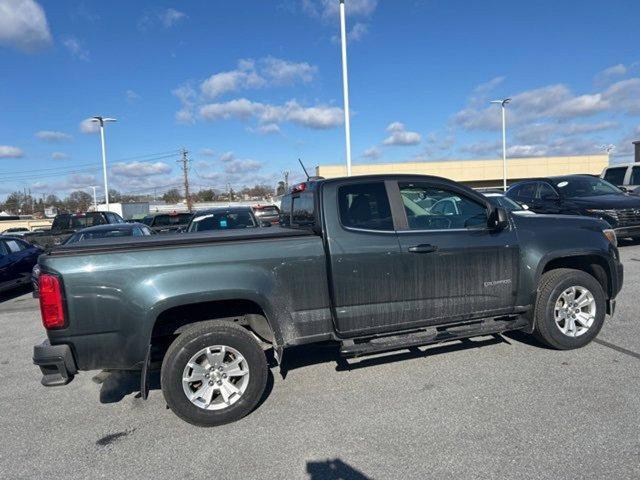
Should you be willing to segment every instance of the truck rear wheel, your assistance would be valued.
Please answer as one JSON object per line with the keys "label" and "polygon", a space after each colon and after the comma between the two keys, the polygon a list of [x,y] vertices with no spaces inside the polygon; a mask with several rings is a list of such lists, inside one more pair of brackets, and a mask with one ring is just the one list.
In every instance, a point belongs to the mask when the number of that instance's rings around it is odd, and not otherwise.
{"label": "truck rear wheel", "polygon": [[598,334],[604,322],[606,307],[606,298],[602,286],[595,278],[583,271],[563,268],[546,272],[541,278],[534,314],[534,335],[545,344],[555,349],[575,349],[586,345]]}
{"label": "truck rear wheel", "polygon": [[239,325],[223,322],[207,322],[198,324],[182,333],[170,346],[163,360],[161,375],[161,383],[163,394],[168,405],[174,413],[184,420],[194,425],[206,427],[220,425],[238,420],[252,411],[260,400],[266,387],[267,377],[267,364],[264,352],[259,344],[249,332]]}

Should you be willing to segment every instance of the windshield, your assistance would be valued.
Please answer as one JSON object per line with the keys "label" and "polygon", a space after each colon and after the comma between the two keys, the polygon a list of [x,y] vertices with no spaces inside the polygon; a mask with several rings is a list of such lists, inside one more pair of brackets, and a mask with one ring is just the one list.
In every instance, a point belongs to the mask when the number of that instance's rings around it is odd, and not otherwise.
{"label": "windshield", "polygon": [[501,207],[509,211],[516,211],[525,210],[521,206],[514,201],[505,196],[499,195],[486,196],[491,204],[498,207]]}
{"label": "windshield", "polygon": [[623,192],[613,185],[601,179],[594,177],[566,177],[561,179],[556,179],[554,183],[563,195],[568,198],[574,198],[596,196],[612,194],[619,194]]}
{"label": "windshield", "polygon": [[247,211],[235,212],[224,212],[224,211],[194,217],[189,228],[189,232],[196,232],[214,230],[223,230],[234,229],[253,228],[258,227],[251,213]]}

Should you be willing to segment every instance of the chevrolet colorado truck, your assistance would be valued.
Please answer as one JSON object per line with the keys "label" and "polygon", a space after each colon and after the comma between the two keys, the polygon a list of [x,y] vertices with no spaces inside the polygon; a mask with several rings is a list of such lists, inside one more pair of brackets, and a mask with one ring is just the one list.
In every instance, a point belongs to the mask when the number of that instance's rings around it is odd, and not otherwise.
{"label": "chevrolet colorado truck", "polygon": [[[282,200],[281,227],[90,241],[56,248],[39,258],[41,314],[48,340],[34,347],[34,362],[42,370],[44,386],[65,385],[81,370],[139,370],[141,395],[147,397],[149,369],[161,364],[161,388],[167,404],[180,418],[198,426],[212,426],[238,420],[256,407],[265,391],[268,370],[265,352],[271,348],[278,363],[289,346],[335,341],[343,356],[356,356],[514,330],[529,332],[554,349],[571,349],[585,346],[599,333],[607,313],[611,315],[624,277],[613,230],[602,220],[577,216],[515,215],[491,204],[484,196],[455,182],[430,176],[387,175],[313,180],[298,185]],[[455,209],[433,208],[444,203],[457,205]]]}

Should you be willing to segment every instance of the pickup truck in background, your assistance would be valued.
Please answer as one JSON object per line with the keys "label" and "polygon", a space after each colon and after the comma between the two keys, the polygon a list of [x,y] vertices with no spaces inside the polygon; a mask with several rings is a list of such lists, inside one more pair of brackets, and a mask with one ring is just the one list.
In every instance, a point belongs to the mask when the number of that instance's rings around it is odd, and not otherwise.
{"label": "pickup truck in background", "polygon": [[[531,333],[551,348],[570,349],[586,346],[599,332],[607,314],[612,314],[624,278],[613,231],[600,219],[561,215],[515,215],[491,204],[485,196],[455,182],[428,176],[387,175],[314,180],[298,185],[282,199],[281,227],[248,229],[97,241],[59,247],[40,257],[40,304],[48,340],[34,347],[34,362],[42,369],[44,386],[65,385],[81,370],[140,370],[142,398],[147,397],[149,368],[161,364],[161,389],[169,407],[181,418],[195,425],[212,426],[238,420],[257,406],[266,389],[268,367],[264,351],[271,347],[278,362],[286,361],[286,347],[333,341],[343,356],[356,356],[514,330]],[[456,198],[455,212],[432,212],[432,207],[445,198]]]}
{"label": "pickup truck in background", "polygon": [[26,233],[23,237],[28,241],[45,248],[49,248],[63,243],[77,231],[89,227],[108,224],[121,224],[126,222],[117,214],[112,212],[87,212],[85,213],[63,213],[56,215],[53,222],[50,230],[46,231]]}

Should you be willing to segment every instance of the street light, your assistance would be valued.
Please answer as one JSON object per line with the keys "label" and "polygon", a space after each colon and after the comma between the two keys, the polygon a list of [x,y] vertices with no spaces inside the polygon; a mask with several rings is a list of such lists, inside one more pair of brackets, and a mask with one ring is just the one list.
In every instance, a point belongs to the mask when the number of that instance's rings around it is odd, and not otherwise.
{"label": "street light", "polygon": [[507,171],[506,148],[506,116],[505,114],[506,110],[505,105],[511,102],[511,98],[506,98],[504,99],[491,101],[490,103],[495,104],[501,104],[502,120],[502,139],[503,161],[503,190],[506,191],[507,189]]}
{"label": "street light", "polygon": [[347,55],[347,47],[345,9],[345,0],[340,0],[340,6],[339,4],[340,14],[341,44],[342,58],[343,89],[344,109],[345,132],[346,148],[347,176],[351,176],[351,150],[350,127],[349,97],[348,78]]}
{"label": "street light", "polygon": [[99,116],[92,117],[92,122],[99,123],[100,127],[101,139],[102,154],[103,172],[104,185],[105,193],[105,201],[107,210],[109,210],[109,203],[108,182],[107,177],[106,154],[104,124],[110,122],[116,122],[116,118],[111,118]]}
{"label": "street light", "polygon": [[92,185],[87,188],[91,188],[93,191],[93,197],[94,211],[97,211],[97,204],[96,189],[99,186],[94,186]]}

